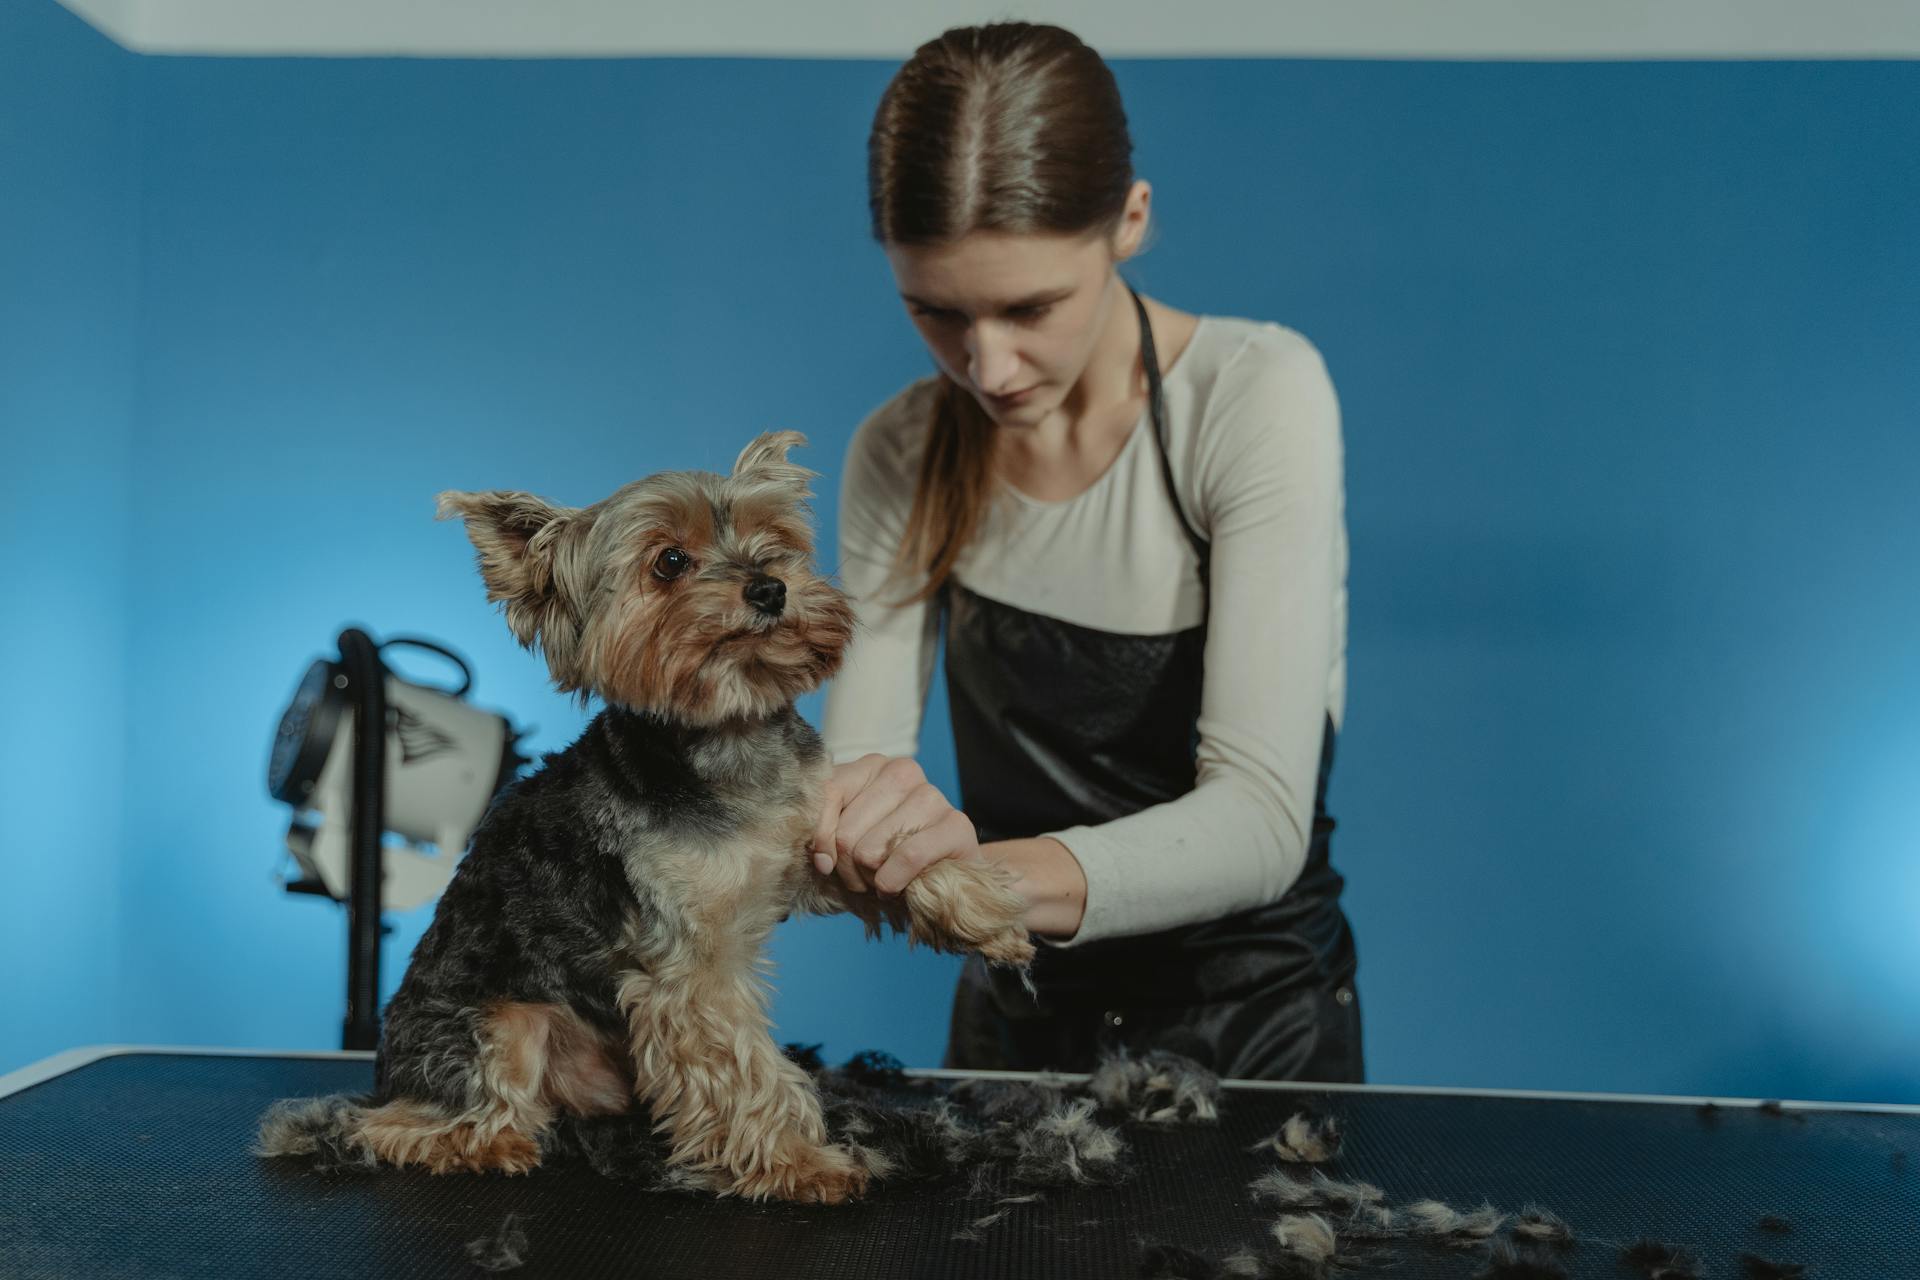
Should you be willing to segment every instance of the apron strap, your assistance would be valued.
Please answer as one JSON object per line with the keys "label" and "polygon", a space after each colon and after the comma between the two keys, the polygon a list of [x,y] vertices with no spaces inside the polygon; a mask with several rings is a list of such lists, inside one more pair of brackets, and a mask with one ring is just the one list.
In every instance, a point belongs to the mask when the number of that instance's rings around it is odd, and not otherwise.
{"label": "apron strap", "polygon": [[1144,303],[1129,284],[1128,289],[1139,318],[1142,360],[1149,385],[1149,402],[1164,483],[1183,532],[1198,556],[1203,590],[1208,586],[1209,544],[1197,531],[1187,516],[1177,490],[1171,465],[1163,386],[1152,330]]}

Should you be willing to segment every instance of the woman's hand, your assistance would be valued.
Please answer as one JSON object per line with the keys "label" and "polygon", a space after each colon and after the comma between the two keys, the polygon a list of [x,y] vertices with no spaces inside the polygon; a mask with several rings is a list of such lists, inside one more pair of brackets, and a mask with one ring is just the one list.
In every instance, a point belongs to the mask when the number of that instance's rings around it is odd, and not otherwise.
{"label": "woman's hand", "polygon": [[[965,814],[954,808],[911,758],[870,754],[834,768],[824,789],[821,813],[812,840],[816,868],[823,874],[836,873],[848,891],[896,894],[927,867],[944,858],[978,859],[981,855],[975,831]],[[889,852],[887,847],[900,832],[913,832]]]}

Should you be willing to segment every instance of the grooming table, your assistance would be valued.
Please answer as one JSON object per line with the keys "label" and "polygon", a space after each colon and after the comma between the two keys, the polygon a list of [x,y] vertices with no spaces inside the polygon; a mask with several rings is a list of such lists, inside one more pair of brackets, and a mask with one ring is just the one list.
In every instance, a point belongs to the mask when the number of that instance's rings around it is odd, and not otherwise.
{"label": "grooming table", "polygon": [[[282,1055],[115,1048],[76,1050],[0,1079],[0,1277],[480,1277],[465,1248],[518,1214],[527,1238],[519,1277],[726,1278],[1130,1277],[1139,1274],[1143,1238],[1218,1256],[1262,1243],[1275,1211],[1251,1203],[1246,1186],[1276,1161],[1247,1149],[1305,1105],[1340,1117],[1346,1144],[1330,1175],[1377,1183],[1395,1206],[1430,1196],[1466,1211],[1486,1201],[1513,1213],[1534,1202],[1566,1219],[1580,1242],[1561,1259],[1572,1277],[1631,1277],[1618,1246],[1645,1235],[1691,1249],[1707,1277],[1739,1277],[1742,1251],[1806,1265],[1808,1280],[1920,1280],[1920,1137],[1920,1107],[1796,1104],[1763,1111],[1750,1100],[1588,1095],[1230,1083],[1218,1126],[1121,1125],[1136,1171],[1121,1186],[1044,1189],[1034,1202],[995,1204],[1030,1189],[1008,1185],[970,1199],[966,1184],[878,1186],[865,1201],[833,1209],[644,1192],[575,1167],[527,1175],[319,1174],[297,1160],[261,1160],[248,1152],[260,1112],[275,1099],[369,1088],[371,1054]],[[1397,1246],[1389,1274],[1411,1280],[1472,1277],[1485,1267],[1485,1252]],[[1788,1235],[1758,1228],[1765,1214],[1790,1222]]]}

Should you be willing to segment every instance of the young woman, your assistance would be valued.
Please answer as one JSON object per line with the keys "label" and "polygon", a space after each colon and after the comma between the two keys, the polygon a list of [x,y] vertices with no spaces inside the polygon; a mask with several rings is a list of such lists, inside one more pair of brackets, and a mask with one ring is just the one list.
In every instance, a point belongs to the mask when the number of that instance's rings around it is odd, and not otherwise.
{"label": "young woman", "polygon": [[[1363,1077],[1355,950],[1328,853],[1327,779],[1345,696],[1346,548],[1339,407],[1320,354],[1302,335],[1273,323],[1185,312],[1134,293],[1117,272],[1146,238],[1151,187],[1133,176],[1128,128],[1111,69],[1072,34],[1052,26],[1006,23],[952,30],[918,49],[885,90],[868,142],[871,225],[937,370],[886,400],[858,428],[845,461],[839,518],[840,570],[861,628],[827,696],[823,731],[836,764],[814,841],[816,861],[856,890],[893,894],[938,858],[994,858],[1016,870],[1042,950],[1032,972],[1039,994],[970,958],[956,990],[946,1065],[969,1068],[1088,1070],[1111,1048],[1177,1050],[1231,1077],[1359,1082]],[[942,640],[963,807],[930,786],[912,759],[937,646]]]}

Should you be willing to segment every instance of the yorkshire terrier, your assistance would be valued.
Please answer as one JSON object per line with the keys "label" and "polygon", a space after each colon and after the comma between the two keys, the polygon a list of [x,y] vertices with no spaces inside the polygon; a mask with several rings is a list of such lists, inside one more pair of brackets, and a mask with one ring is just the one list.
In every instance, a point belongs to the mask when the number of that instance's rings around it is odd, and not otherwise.
{"label": "yorkshire terrier", "polygon": [[522,645],[542,651],[558,689],[605,703],[576,741],[501,794],[475,833],[387,1010],[371,1096],[281,1102],[262,1120],[261,1155],[335,1153],[365,1164],[418,1165],[433,1171],[529,1171],[541,1161],[541,1136],[559,1112],[598,1117],[645,1107],[686,1185],[743,1197],[838,1203],[864,1192],[868,1174],[844,1148],[829,1144],[815,1082],[771,1038],[763,949],[774,926],[794,911],[857,914],[874,937],[885,923],[919,943],[1025,969],[1035,953],[1008,872],[984,861],[939,860],[892,897],[852,892],[814,868],[808,847],[829,766],[820,738],[792,703],[836,672],[855,621],[845,596],[813,570],[806,470],[785,457],[804,438],[791,431],[764,434],[742,450],[729,475],[670,471],[634,482],[587,508],[558,507],[523,492],[441,493],[439,517],[463,516],[487,589]]}

